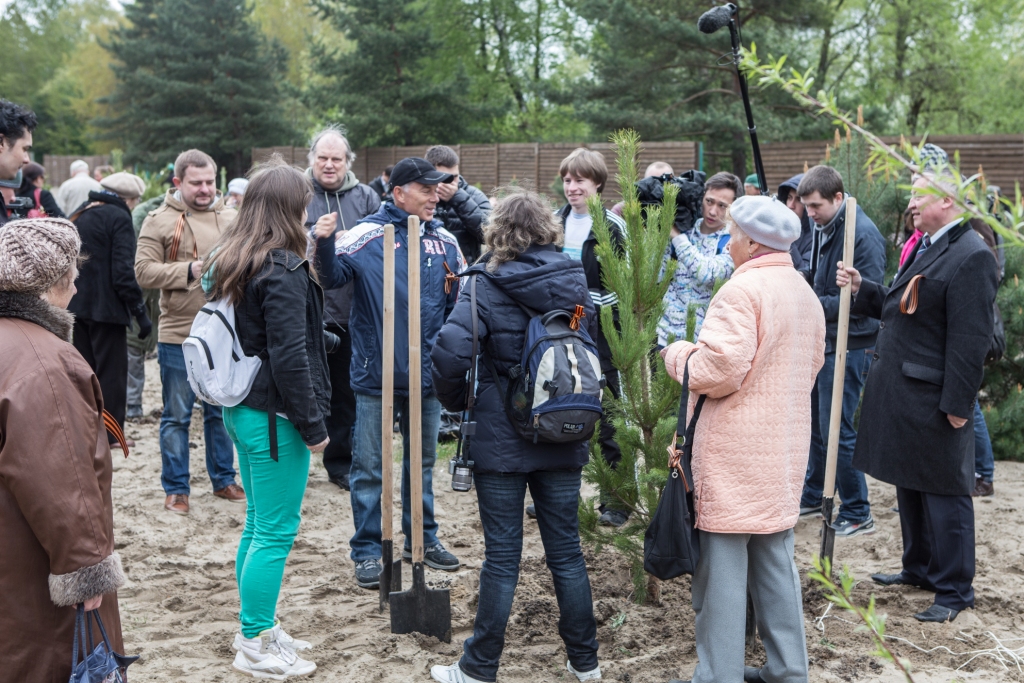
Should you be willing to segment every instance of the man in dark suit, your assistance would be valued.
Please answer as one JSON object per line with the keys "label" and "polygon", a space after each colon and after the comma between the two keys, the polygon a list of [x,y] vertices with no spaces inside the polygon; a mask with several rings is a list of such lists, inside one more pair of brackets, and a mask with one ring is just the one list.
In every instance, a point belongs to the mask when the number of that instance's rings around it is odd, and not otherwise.
{"label": "man in dark suit", "polygon": [[[925,233],[916,252],[903,264],[890,288],[861,278],[856,269],[839,267],[836,284],[843,286],[851,281],[855,300],[851,311],[881,319],[874,360],[866,383],[854,465],[876,479],[896,485],[904,549],[900,574],[874,574],[871,579],[883,585],[911,585],[935,592],[935,603],[914,617],[921,621],[952,621],[962,609],[974,606],[975,545],[972,491],[974,484],[974,403],[983,378],[983,365],[993,331],[993,306],[997,284],[990,251],[953,202],[956,189],[951,177],[926,173],[915,178],[910,206],[917,227]],[[947,196],[936,196],[928,188],[940,188]]]}

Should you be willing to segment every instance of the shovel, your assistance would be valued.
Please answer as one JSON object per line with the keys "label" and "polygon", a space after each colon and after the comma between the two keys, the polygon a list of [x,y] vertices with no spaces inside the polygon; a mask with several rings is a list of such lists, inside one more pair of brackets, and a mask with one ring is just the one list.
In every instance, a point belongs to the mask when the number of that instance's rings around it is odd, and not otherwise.
{"label": "shovel", "polygon": [[422,411],[421,407],[422,389],[420,296],[420,224],[417,216],[409,216],[407,246],[409,259],[408,272],[409,352],[408,360],[409,404],[410,498],[412,528],[412,586],[410,590],[390,593],[391,631],[397,634],[418,632],[447,643],[452,639],[450,594],[448,590],[427,589],[424,574],[422,464]]}
{"label": "shovel", "polygon": [[390,592],[401,591],[401,559],[393,562],[393,422],[394,372],[395,286],[395,233],[393,224],[388,224],[384,226],[383,323],[382,422],[382,569],[379,578],[380,609],[382,613],[389,601]]}
{"label": "shovel", "polygon": [[[819,558],[832,562],[834,548],[835,530],[832,525],[832,519],[834,508],[835,484],[844,388],[851,300],[851,286],[847,285],[841,289],[835,356],[835,366],[827,448],[825,479],[823,487],[822,510],[823,522]],[[847,268],[853,264],[856,232],[856,200],[851,195],[846,201],[845,236],[843,255],[843,263]]]}

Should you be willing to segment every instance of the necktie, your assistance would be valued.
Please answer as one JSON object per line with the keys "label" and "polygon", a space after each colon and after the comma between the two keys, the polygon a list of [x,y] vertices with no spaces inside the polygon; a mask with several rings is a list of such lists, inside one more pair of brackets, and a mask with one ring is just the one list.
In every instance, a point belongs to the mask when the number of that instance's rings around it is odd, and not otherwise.
{"label": "necktie", "polygon": [[917,252],[917,256],[919,256],[931,246],[931,240],[929,235],[927,233],[922,237],[920,246]]}

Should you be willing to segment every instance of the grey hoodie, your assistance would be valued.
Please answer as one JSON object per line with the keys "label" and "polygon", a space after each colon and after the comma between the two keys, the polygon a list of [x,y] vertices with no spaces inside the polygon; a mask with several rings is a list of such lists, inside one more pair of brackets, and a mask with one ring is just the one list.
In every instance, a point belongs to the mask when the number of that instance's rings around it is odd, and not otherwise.
{"label": "grey hoodie", "polygon": [[[307,209],[306,227],[310,230],[321,217],[330,213],[338,213],[336,232],[343,232],[355,226],[366,216],[376,213],[381,204],[380,196],[370,187],[359,182],[353,171],[349,169],[340,188],[334,190],[326,190],[310,175],[314,190],[314,196]],[[352,299],[353,287],[350,283],[337,289],[325,291],[325,321],[329,324],[344,327],[348,325]]]}

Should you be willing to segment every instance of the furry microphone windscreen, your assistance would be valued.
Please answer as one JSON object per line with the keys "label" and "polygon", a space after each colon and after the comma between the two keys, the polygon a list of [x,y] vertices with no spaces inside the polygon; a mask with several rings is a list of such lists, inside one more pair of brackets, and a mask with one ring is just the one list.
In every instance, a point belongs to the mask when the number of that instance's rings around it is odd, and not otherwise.
{"label": "furry microphone windscreen", "polygon": [[730,3],[725,5],[716,7],[706,12],[699,18],[698,25],[698,29],[703,33],[708,34],[712,34],[729,24],[737,8],[734,4]]}

